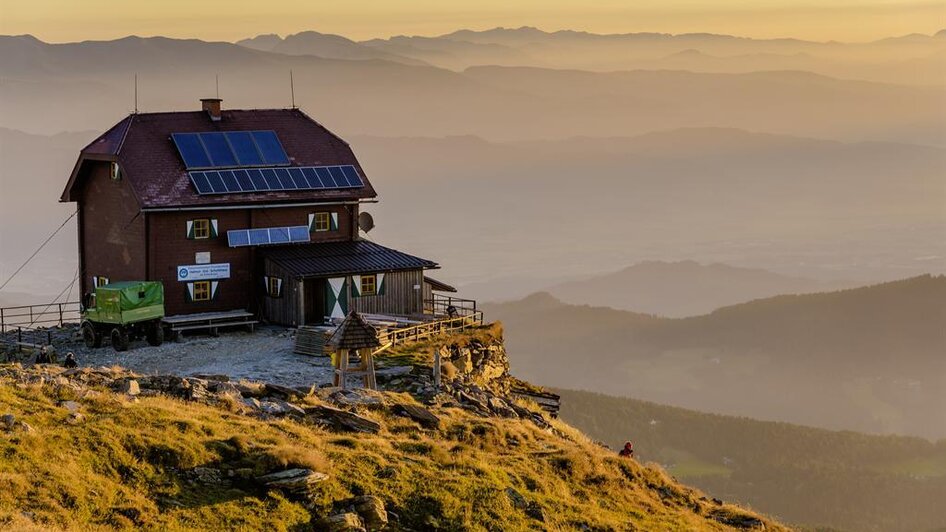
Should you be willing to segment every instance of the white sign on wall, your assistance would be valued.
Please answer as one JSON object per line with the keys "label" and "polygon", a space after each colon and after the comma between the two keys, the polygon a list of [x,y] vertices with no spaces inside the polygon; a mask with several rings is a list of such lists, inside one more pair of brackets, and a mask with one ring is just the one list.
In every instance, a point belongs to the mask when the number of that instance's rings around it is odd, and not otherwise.
{"label": "white sign on wall", "polygon": [[211,252],[197,252],[195,255],[195,264],[201,265],[210,264],[211,260]]}
{"label": "white sign on wall", "polygon": [[218,279],[226,279],[230,277],[230,263],[219,263],[217,264],[204,264],[180,266],[177,267],[177,281],[188,281]]}

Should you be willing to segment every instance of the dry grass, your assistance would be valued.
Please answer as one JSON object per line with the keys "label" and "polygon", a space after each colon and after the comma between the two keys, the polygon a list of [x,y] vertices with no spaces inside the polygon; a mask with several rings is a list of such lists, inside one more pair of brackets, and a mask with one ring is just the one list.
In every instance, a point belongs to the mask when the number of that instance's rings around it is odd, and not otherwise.
{"label": "dry grass", "polygon": [[[288,420],[262,422],[222,408],[153,396],[133,402],[108,392],[80,400],[83,422],[70,426],[56,390],[39,387],[19,388],[0,382],[0,413],[12,413],[35,430],[0,433],[0,528],[28,530],[34,528],[82,530],[111,528],[288,530],[306,526],[311,518],[310,509],[275,492],[264,493],[250,483],[235,481],[231,486],[187,483],[187,471],[199,466],[232,470],[238,480],[288,467],[306,467],[331,474],[329,480],[319,485],[313,510],[316,515],[329,513],[333,501],[364,493],[380,496],[405,528],[428,530],[569,530],[585,526],[593,530],[713,530],[726,528],[705,516],[710,507],[662,472],[616,456],[559,421],[553,424],[562,435],[555,435],[529,422],[480,417],[458,408],[435,409],[443,424],[439,430],[424,430],[411,420],[378,409],[361,413],[380,422],[384,429],[378,435],[340,434]],[[513,505],[506,488],[514,489],[545,516],[541,522]],[[397,402],[413,401],[407,394],[392,394]]]}

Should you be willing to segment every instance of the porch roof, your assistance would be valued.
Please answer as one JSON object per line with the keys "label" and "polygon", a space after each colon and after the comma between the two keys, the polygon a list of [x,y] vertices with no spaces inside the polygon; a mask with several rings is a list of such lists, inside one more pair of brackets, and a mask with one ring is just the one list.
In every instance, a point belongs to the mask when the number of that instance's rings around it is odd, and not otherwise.
{"label": "porch roof", "polygon": [[267,248],[260,248],[263,256],[296,277],[304,278],[367,273],[440,268],[437,263],[389,248],[364,240],[352,241],[291,245]]}

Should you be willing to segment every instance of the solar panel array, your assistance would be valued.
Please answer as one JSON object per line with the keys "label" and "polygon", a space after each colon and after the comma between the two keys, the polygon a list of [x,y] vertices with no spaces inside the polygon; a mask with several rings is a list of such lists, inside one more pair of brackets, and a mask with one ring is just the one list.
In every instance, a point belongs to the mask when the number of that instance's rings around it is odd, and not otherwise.
{"label": "solar panel array", "polygon": [[188,170],[208,168],[280,166],[290,164],[289,159],[274,131],[228,131],[224,132],[175,133],[171,136]]}
{"label": "solar panel array", "polygon": [[237,230],[229,230],[227,233],[229,247],[241,247],[263,245],[284,244],[310,241],[310,234],[308,226],[293,226],[289,227],[279,227]]}
{"label": "solar panel array", "polygon": [[189,171],[190,178],[196,190],[200,195],[254,192],[361,188],[365,184],[353,165],[343,165],[341,166],[321,166],[299,167],[253,168],[227,170]]}

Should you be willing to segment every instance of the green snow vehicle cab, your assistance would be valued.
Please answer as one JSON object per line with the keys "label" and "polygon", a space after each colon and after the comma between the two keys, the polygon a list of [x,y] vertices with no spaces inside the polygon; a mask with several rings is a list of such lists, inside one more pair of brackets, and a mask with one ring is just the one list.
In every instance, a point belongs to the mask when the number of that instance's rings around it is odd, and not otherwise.
{"label": "green snow vehicle cab", "polygon": [[118,351],[128,350],[130,340],[145,337],[150,345],[157,346],[163,344],[164,334],[162,319],[165,315],[164,304],[164,290],[161,282],[147,281],[127,281],[112,283],[95,288],[95,293],[87,296],[83,304],[81,331],[85,344],[90,348],[100,348],[104,338],[108,336],[114,349]]}

